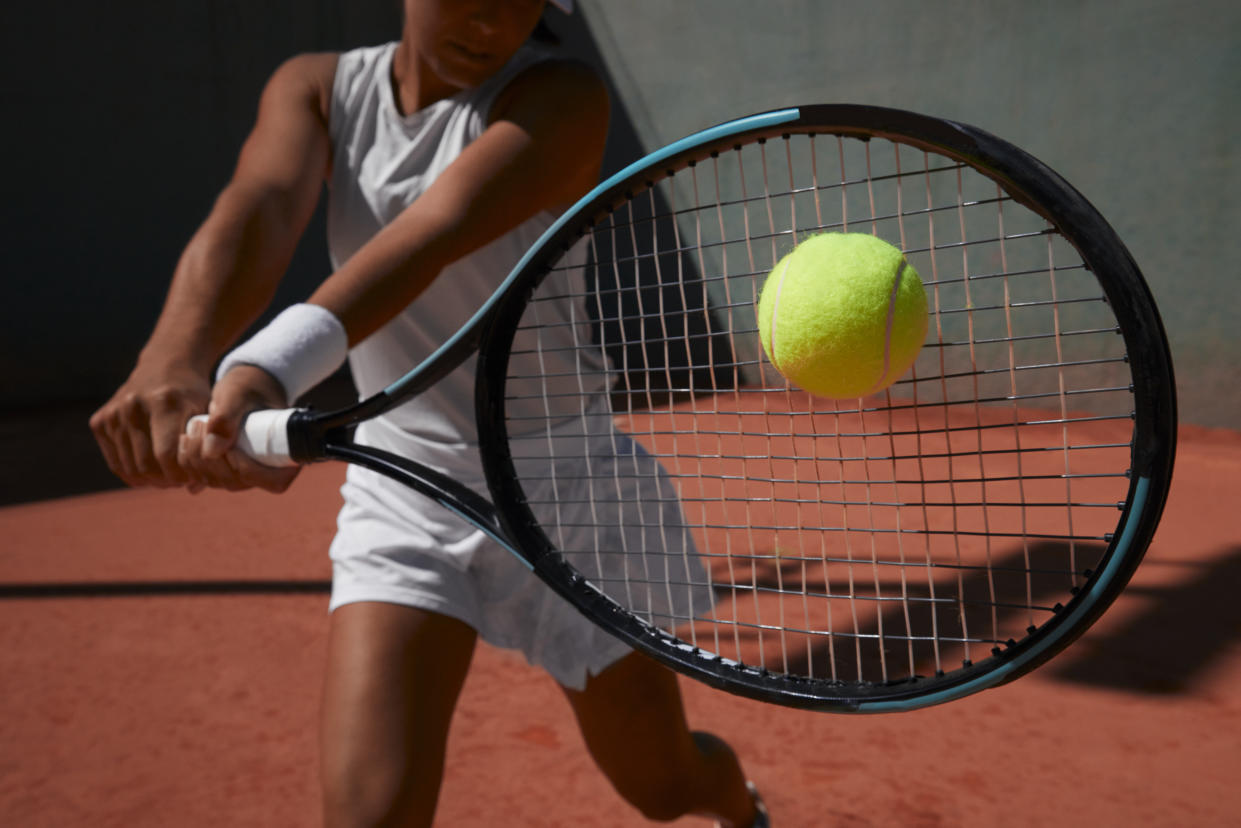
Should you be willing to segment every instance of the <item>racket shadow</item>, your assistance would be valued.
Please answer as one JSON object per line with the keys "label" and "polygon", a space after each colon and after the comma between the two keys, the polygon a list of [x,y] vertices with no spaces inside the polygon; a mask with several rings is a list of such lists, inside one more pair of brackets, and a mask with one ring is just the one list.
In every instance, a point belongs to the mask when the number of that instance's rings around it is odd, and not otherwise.
{"label": "racket shadow", "polygon": [[[1016,633],[1045,621],[1074,582],[1071,562],[1100,557],[1103,544],[1041,542],[993,553],[989,565],[880,567],[869,561],[824,563],[772,554],[754,556],[746,567],[734,560],[712,562],[717,603],[710,621],[701,621],[682,632],[709,647],[716,640],[726,657],[772,670],[848,682],[889,682],[950,671],[987,657]],[[730,635],[720,634],[720,626],[730,627]]]}

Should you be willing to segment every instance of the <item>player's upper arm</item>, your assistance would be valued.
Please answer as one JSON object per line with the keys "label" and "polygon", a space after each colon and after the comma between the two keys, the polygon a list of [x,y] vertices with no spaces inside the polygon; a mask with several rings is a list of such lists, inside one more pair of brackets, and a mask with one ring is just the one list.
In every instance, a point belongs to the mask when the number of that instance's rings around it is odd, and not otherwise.
{"label": "player's upper arm", "polygon": [[294,223],[305,223],[312,211],[329,168],[331,155],[328,122],[331,89],[337,62],[336,54],[306,54],[289,59],[273,73],[263,92],[255,125],[244,144],[230,186],[252,196],[260,197]]}
{"label": "player's upper arm", "polygon": [[538,65],[521,75],[502,94],[491,110],[491,124],[506,120],[527,130],[534,139],[537,160],[555,172],[553,185],[546,194],[562,203],[576,200],[597,181],[608,130],[609,102],[606,87],[600,78],[588,67],[572,61],[556,61]]}

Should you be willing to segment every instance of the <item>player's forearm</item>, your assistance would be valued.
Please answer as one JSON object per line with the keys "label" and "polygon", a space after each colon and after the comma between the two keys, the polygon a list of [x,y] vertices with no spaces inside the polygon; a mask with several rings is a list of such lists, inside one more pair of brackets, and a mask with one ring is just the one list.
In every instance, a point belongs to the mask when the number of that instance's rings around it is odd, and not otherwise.
{"label": "player's forearm", "polygon": [[339,319],[346,331],[351,346],[366,338],[418,297],[457,256],[455,247],[432,222],[422,223],[408,220],[388,227],[360,250],[313,293],[309,301],[326,308]]}
{"label": "player's forearm", "polygon": [[164,308],[139,360],[179,364],[205,374],[227,347],[256,319],[270,301],[289,261],[302,228],[289,219],[276,198],[231,186],[222,193],[212,213],[187,246],[177,266]]}
{"label": "player's forearm", "polygon": [[584,193],[597,174],[597,156],[587,152],[577,166],[562,162],[553,168],[545,150],[520,127],[506,124],[492,127],[424,193],[358,251],[316,290],[309,301],[327,308],[342,322],[351,345],[363,340],[416,299],[452,263],[503,236],[540,211],[552,210]]}

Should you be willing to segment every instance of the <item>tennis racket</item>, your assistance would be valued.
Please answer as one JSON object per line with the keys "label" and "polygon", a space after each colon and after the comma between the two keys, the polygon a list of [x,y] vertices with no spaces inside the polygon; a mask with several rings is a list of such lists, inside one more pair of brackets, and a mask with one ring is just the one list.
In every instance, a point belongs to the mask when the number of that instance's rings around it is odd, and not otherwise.
{"label": "tennis racket", "polygon": [[[956,699],[1023,675],[1071,643],[1103,612],[1133,574],[1157,526],[1173,470],[1176,421],[1172,367],[1162,324],[1143,277],[1116,233],[1085,199],[1047,166],[1003,140],[970,126],[896,110],[848,104],[782,109],[725,123],[656,151],[602,183],[555,223],[461,331],[413,371],[374,397],[340,411],[255,412],[247,421],[247,450],[271,463],[339,460],[368,467],[408,485],[485,531],[600,627],[685,675],[745,696],[796,707],[863,712],[906,710]],[[876,396],[845,402],[817,398],[790,386],[762,357],[754,308],[766,273],[801,239],[832,231],[869,232],[899,247],[924,280],[929,304],[928,337],[910,374]],[[406,458],[352,442],[349,426],[393,408],[429,387],[477,352],[476,419],[491,500]]]}

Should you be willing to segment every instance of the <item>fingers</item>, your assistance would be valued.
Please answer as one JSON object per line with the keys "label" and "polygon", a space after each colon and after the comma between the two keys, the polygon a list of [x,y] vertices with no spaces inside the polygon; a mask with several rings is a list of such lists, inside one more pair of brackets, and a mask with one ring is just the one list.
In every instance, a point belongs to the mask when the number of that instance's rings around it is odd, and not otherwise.
{"label": "fingers", "polygon": [[196,492],[206,487],[221,488],[232,491],[246,488],[237,471],[225,456],[207,457],[204,453],[203,448],[206,426],[201,420],[191,422],[186,433],[179,438],[178,462],[188,473],[190,480],[189,489]]}
{"label": "fingers", "polygon": [[229,448],[219,455],[207,451],[207,443],[214,436],[219,443],[227,439],[221,435],[210,433],[210,421],[192,421],[187,432],[179,438],[178,462],[188,473],[190,481],[187,487],[193,493],[208,487],[237,491],[255,487],[277,493],[285,491],[299,473],[299,467],[277,469],[259,464],[229,443]]}
{"label": "fingers", "polygon": [[[278,381],[262,370],[245,364],[232,369],[212,390],[206,377],[186,370],[145,370],[140,366],[114,396],[90,418],[90,428],[109,468],[129,486],[186,486],[193,492],[209,486],[234,490],[256,486],[272,491],[284,491],[296,476],[296,469],[274,469],[261,465],[233,449],[244,416],[257,408],[281,408],[285,406],[284,392]],[[207,427],[186,439],[185,431],[188,420],[208,409]]]}
{"label": "fingers", "polygon": [[111,425],[111,417],[105,406],[94,413],[90,420],[90,428],[98,446],[110,470],[128,484],[133,485],[130,481],[130,476],[122,449]]}
{"label": "fingers", "polygon": [[208,417],[205,424],[198,424],[201,442],[201,452],[204,458],[211,460],[221,459],[236,443],[246,412],[240,405],[232,401],[222,404],[213,399],[212,403],[208,408]]}
{"label": "fingers", "polygon": [[203,455],[210,459],[220,459],[236,444],[245,416],[258,409],[282,408],[285,404],[284,392],[278,381],[262,369],[248,365],[237,365],[221,378],[213,389],[202,447]]}
{"label": "fingers", "polygon": [[128,418],[121,412],[119,402],[114,398],[91,416],[90,425],[94,437],[111,471],[124,481],[127,485],[134,486],[142,485],[137,474],[138,465],[134,460],[132,446],[126,432]]}
{"label": "fingers", "polygon": [[162,389],[146,394],[123,388],[91,417],[90,426],[94,437],[110,469],[128,485],[165,487],[183,485],[188,479],[184,471],[177,463],[177,449],[180,434],[188,417],[202,409],[205,400],[201,395],[197,400],[185,392]]}
{"label": "fingers", "polygon": [[113,440],[108,432],[105,420],[101,410],[92,415],[90,422],[91,431],[109,469],[128,484],[129,482],[126,475],[123,471],[123,462]]}
{"label": "fingers", "polygon": [[297,475],[298,468],[274,468],[260,464],[235,447],[245,418],[252,411],[262,408],[279,408],[285,405],[284,392],[279,383],[263,370],[247,365],[240,365],[232,369],[218,382],[213,390],[206,422],[192,422],[187,433],[179,437],[177,463],[189,474],[191,491],[206,487],[236,490],[257,487],[274,492],[283,492]]}

